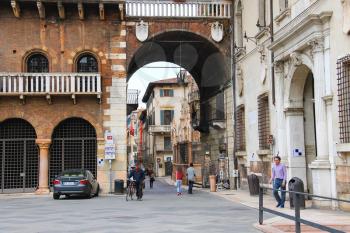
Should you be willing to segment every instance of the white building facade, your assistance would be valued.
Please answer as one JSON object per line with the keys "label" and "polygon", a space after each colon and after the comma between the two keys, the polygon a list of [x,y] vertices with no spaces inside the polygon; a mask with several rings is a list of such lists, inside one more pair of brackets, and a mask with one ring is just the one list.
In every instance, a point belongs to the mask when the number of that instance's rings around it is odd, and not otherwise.
{"label": "white building facade", "polygon": [[[270,175],[272,156],[279,155],[288,168],[288,178],[297,177],[303,180],[305,190],[318,195],[346,199],[350,197],[350,141],[347,136],[350,131],[348,124],[350,114],[348,89],[349,67],[350,39],[348,33],[350,29],[350,0],[292,0],[268,1],[264,0],[244,1],[235,0],[236,64],[237,87],[236,91],[237,115],[236,156],[238,157],[242,188],[246,182],[246,176],[252,173],[258,174],[266,182]],[[315,205],[331,207],[346,207],[334,202],[314,200]]]}

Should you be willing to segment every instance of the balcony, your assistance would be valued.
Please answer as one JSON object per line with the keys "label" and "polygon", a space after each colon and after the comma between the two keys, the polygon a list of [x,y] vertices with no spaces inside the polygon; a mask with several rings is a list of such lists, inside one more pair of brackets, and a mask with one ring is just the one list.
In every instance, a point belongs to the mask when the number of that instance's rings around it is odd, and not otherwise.
{"label": "balcony", "polygon": [[51,96],[59,96],[70,95],[72,98],[75,105],[76,102],[76,95],[96,95],[99,100],[101,99],[101,76],[97,73],[0,73],[0,96],[18,96],[23,101],[25,100],[25,96],[45,96],[49,103],[51,103]]}
{"label": "balcony", "polygon": [[170,133],[171,131],[171,125],[149,125],[149,132],[152,133]]}
{"label": "balcony", "polygon": [[128,0],[125,2],[126,8],[126,17],[148,17],[171,18],[214,18],[229,19],[231,16],[231,1],[226,0],[221,0],[213,2],[208,0],[177,2],[166,0],[159,1],[153,0],[148,1],[136,0]]}
{"label": "balcony", "polygon": [[156,151],[159,152],[172,152],[173,151],[171,147],[165,147],[162,145],[156,145]]}

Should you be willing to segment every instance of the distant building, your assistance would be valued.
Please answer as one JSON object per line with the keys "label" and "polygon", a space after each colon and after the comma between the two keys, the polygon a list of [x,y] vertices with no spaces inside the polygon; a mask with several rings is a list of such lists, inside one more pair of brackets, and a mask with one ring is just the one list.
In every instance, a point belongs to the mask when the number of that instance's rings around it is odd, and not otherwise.
{"label": "distant building", "polygon": [[148,118],[147,127],[147,135],[150,146],[149,152],[151,156],[153,156],[155,162],[154,167],[157,176],[164,176],[172,174],[172,164],[174,160],[171,136],[172,122],[180,122],[182,103],[186,98],[188,94],[188,87],[187,83],[180,83],[176,77],[171,79],[166,79],[153,82],[149,84],[142,100],[147,104],[147,114]]}

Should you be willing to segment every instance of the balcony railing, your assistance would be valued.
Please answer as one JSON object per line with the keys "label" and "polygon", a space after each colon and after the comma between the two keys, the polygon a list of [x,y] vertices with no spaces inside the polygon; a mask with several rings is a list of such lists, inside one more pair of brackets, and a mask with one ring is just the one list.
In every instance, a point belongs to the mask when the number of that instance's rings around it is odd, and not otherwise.
{"label": "balcony railing", "polygon": [[156,151],[162,152],[163,151],[168,152],[172,151],[172,148],[170,147],[166,147],[162,145],[156,145]]}
{"label": "balcony railing", "polygon": [[80,95],[96,95],[100,98],[101,92],[101,76],[97,73],[0,73],[0,95],[4,96],[15,95],[23,96],[30,95],[70,95]]}
{"label": "balcony railing", "polygon": [[177,2],[165,0],[161,1],[149,0],[151,1],[133,0],[127,0],[125,4],[126,4],[126,17],[160,17],[183,18],[231,18],[231,2],[229,1],[221,0],[213,2],[203,0],[199,1],[195,1]]}
{"label": "balcony railing", "polygon": [[149,132],[152,133],[170,133],[171,131],[171,125],[149,125]]}

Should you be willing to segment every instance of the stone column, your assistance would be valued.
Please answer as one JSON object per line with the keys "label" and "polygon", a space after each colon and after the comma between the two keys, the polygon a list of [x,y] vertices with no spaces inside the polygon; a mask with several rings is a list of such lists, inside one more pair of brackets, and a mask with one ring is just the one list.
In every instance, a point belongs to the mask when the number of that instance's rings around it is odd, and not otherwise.
{"label": "stone column", "polygon": [[[317,148],[317,159],[309,166],[312,170],[313,184],[313,188],[314,194],[318,195],[327,196],[331,196],[331,178],[330,169],[329,154],[328,129],[327,118],[326,105],[324,99],[326,92],[325,71],[324,48],[324,42],[323,38],[319,38],[312,41],[308,44],[311,46],[314,62],[314,68],[313,72],[314,77],[315,107],[316,132]],[[323,205],[328,206],[331,204],[328,202],[320,202],[315,199],[317,205],[319,206]]]}
{"label": "stone column", "polygon": [[278,153],[281,158],[282,156],[283,162],[287,161],[283,158],[287,158],[287,154],[285,154],[285,128],[284,107],[284,62],[280,61],[276,61],[274,64],[275,69],[276,87],[276,99],[277,131],[277,139],[276,137],[277,149],[276,154]]}
{"label": "stone column", "polygon": [[[306,191],[307,186],[306,165],[305,153],[304,128],[304,113],[303,108],[289,108],[285,109],[286,121],[285,120],[286,126],[286,138],[287,142],[286,149],[287,147],[288,165],[288,174],[287,178],[289,179],[295,176],[299,178],[304,182],[304,187]],[[301,153],[300,155],[295,152],[298,148]]]}
{"label": "stone column", "polygon": [[325,72],[324,53],[323,39],[322,38],[316,39],[309,43],[310,47],[311,45],[314,62],[314,67],[313,74],[314,78],[315,106],[315,118],[317,123],[316,125],[317,147],[317,161],[329,163],[328,136],[326,106],[323,98],[326,94],[325,76]]}
{"label": "stone column", "polygon": [[49,187],[49,172],[48,174],[49,168],[49,148],[51,143],[51,139],[38,139],[37,138],[36,143],[39,147],[39,187],[36,192],[36,194],[47,194],[50,192]]}

